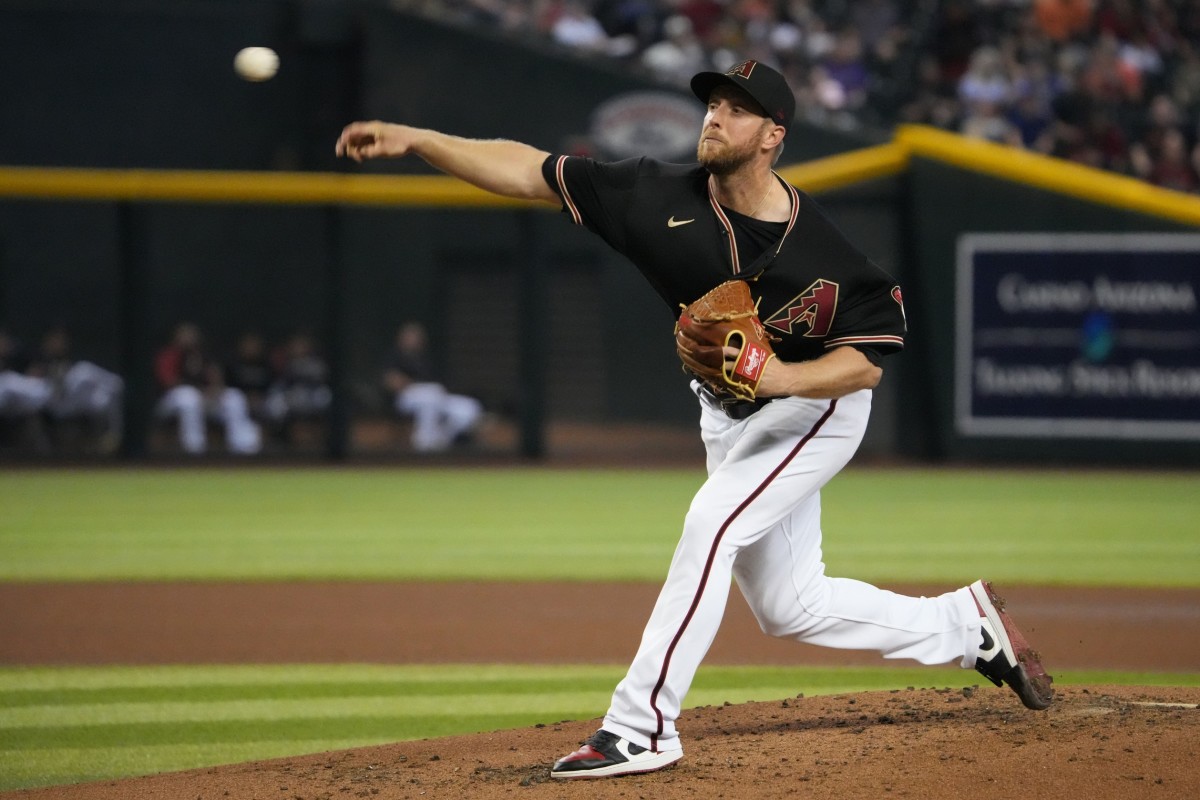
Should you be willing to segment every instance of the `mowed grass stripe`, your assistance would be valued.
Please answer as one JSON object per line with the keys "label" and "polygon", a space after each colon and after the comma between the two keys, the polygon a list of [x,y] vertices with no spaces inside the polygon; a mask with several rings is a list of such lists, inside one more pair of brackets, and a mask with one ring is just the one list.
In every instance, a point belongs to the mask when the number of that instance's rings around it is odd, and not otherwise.
{"label": "mowed grass stripe", "polygon": [[[195,703],[269,699],[388,698],[419,696],[461,697],[479,695],[546,695],[571,691],[609,691],[624,674],[624,667],[565,665],[560,667],[463,665],[417,666],[329,665],[177,666],[147,667],[43,668],[0,668],[0,710],[36,706],[66,706],[132,703]],[[703,666],[693,682],[693,690],[726,687],[761,688],[787,687],[801,692],[806,687],[840,686],[857,681],[875,682],[876,670],[851,668],[741,667]],[[930,670],[892,667],[890,672],[899,682],[919,675],[928,681]]]}
{"label": "mowed grass stripe", "polygon": [[389,738],[370,740],[356,737],[352,739],[328,739],[314,740],[301,744],[289,739],[274,741],[194,744],[152,744],[133,747],[96,747],[78,748],[60,747],[0,752],[0,791],[14,789],[128,777],[321,752],[380,744],[393,740]]}
{"label": "mowed grass stripe", "polygon": [[[275,699],[435,696],[462,697],[473,695],[547,695],[571,691],[610,691],[626,670],[620,665],[574,665],[552,666],[448,664],[442,665],[175,665],[136,667],[0,667],[0,709],[40,706],[117,703],[204,702]],[[893,664],[879,667],[748,667],[705,665],[698,671],[692,686],[694,692],[702,689],[787,687],[796,691],[841,690],[847,686],[917,683],[924,686],[937,677],[954,682],[954,676],[973,678],[974,672]],[[1112,675],[1157,686],[1188,679],[1193,673],[1141,673],[1088,671],[1084,673],[1102,682]]]}
{"label": "mowed grass stripe", "polygon": [[[699,467],[679,470],[525,469],[302,469],[46,471],[7,474],[0,486],[0,580],[341,579],[662,580],[686,510],[704,475]],[[1004,582],[1198,586],[1200,573],[1190,568],[1200,557],[1194,522],[1200,512],[1194,473],[1170,473],[851,468],[822,489],[828,571],[879,582],[926,581],[959,585],[983,575]]]}
{"label": "mowed grass stripe", "polygon": [[[231,722],[278,722],[304,719],[371,718],[433,718],[448,708],[485,710],[488,715],[519,715],[531,708],[554,709],[555,714],[574,712],[592,715],[607,707],[614,684],[598,682],[588,689],[560,683],[553,692],[527,685],[522,692],[516,684],[503,693],[480,693],[478,689],[455,692],[415,693],[411,689],[401,694],[351,695],[340,693],[331,697],[258,697],[253,699],[219,700],[198,695],[190,701],[151,699],[130,702],[24,705],[0,709],[0,741],[6,740],[8,731],[28,731],[38,728],[117,726],[131,723],[174,725]],[[798,693],[792,681],[773,682],[747,681],[735,686],[707,687],[702,682],[688,694],[688,705],[784,698]],[[977,682],[975,673],[942,669],[923,672],[924,683],[970,685]],[[842,691],[854,691],[878,686],[880,676],[872,675],[857,684],[846,675],[838,679],[837,688]]]}
{"label": "mowed grass stripe", "polygon": [[[442,736],[461,732],[496,730],[573,719],[588,719],[601,716],[610,699],[611,687],[591,693],[513,696],[500,703],[494,697],[462,696],[449,711],[444,698],[411,698],[387,701],[367,697],[357,702],[335,701],[253,701],[234,704],[123,704],[107,706],[35,707],[4,713],[0,727],[0,751],[62,747],[115,746],[128,747],[158,744],[192,744],[222,742],[253,742],[287,735],[298,742],[331,738],[359,737],[389,741]],[[789,698],[797,694],[791,686],[697,690],[689,694],[688,707]],[[844,691],[858,691],[861,687],[847,686]],[[488,709],[471,712],[465,709]]]}
{"label": "mowed grass stripe", "polygon": [[[0,737],[6,730],[45,726],[51,727],[122,724],[129,721],[176,724],[184,723],[276,721],[302,718],[329,719],[340,717],[432,717],[443,713],[448,704],[445,694],[408,696],[371,696],[285,699],[275,698],[220,701],[164,702],[160,701],[65,705],[43,705],[0,709]],[[454,707],[486,710],[487,714],[514,714],[531,708],[576,708],[595,709],[606,703],[613,687],[598,686],[591,692],[570,691],[497,694],[467,693],[455,696],[451,703]]]}
{"label": "mowed grass stripe", "polygon": [[[28,714],[30,725],[0,729],[0,790],[111,778],[384,743],[516,728],[571,719],[595,719],[603,713],[622,667],[546,667],[449,665],[440,667],[352,665],[266,666],[256,678],[254,667],[129,667],[0,669],[0,697],[59,691],[69,693],[40,707],[9,702],[7,714]],[[1020,707],[1007,689],[994,688],[969,669],[894,667],[875,668],[702,667],[686,700],[687,707],[883,689],[902,691],[907,687],[958,690],[969,684]],[[191,721],[162,721],[157,702],[96,703],[96,692],[163,691],[187,692],[188,677],[199,681],[191,702],[172,705],[234,716]],[[402,685],[418,695],[423,686],[437,692],[471,685],[475,673],[494,690],[487,695],[504,709],[520,708],[514,712],[482,707],[478,694],[452,692],[420,698],[433,703],[438,713],[411,714],[418,699],[384,692],[379,703],[358,694],[373,681],[393,691]],[[1059,685],[1117,683],[1200,686],[1200,674],[1055,673]],[[209,688],[260,693],[244,702],[223,698],[207,704],[203,693]],[[311,702],[293,693],[310,689],[346,696],[347,706],[337,709],[338,697],[326,696]],[[513,693],[523,679],[559,690]],[[104,725],[87,719],[96,713],[130,717]],[[582,677],[590,683],[576,695],[561,690]],[[335,680],[340,676],[354,685],[338,693]],[[261,711],[265,718],[242,719],[251,708]],[[73,712],[78,712],[78,724],[59,724]],[[91,701],[76,706],[64,701],[70,696]],[[272,692],[287,696],[273,701]]]}
{"label": "mowed grass stripe", "polygon": [[260,688],[312,685],[343,686],[357,684],[399,684],[425,686],[490,683],[519,685],[532,681],[612,680],[621,676],[623,670],[617,666],[564,665],[560,666],[448,664],[437,665],[292,664],[265,665],[187,665],[64,667],[0,667],[0,694],[36,690],[95,690],[131,688],[140,689],[180,689],[233,687]]}
{"label": "mowed grass stripe", "polygon": [[[248,743],[257,741],[290,739],[298,744],[298,751],[308,750],[301,743],[331,739],[396,741],[449,735],[466,731],[498,730],[556,721],[561,718],[547,719],[544,712],[530,712],[528,704],[524,711],[508,713],[470,713],[419,715],[378,715],[285,717],[277,719],[126,723],[122,724],[54,726],[0,729],[0,750],[8,751],[57,748],[126,747],[168,744]],[[573,719],[585,719],[596,715],[594,707],[582,711],[568,707],[561,711]]]}
{"label": "mowed grass stripe", "polygon": [[310,683],[271,685],[214,685],[202,684],[186,687],[129,687],[102,689],[65,689],[0,691],[0,720],[6,719],[5,710],[34,706],[76,707],[86,705],[145,703],[176,704],[234,702],[268,698],[273,701],[371,698],[382,702],[417,696],[439,697],[523,695],[611,689],[613,680],[607,676],[576,680],[565,675],[562,679],[518,681],[350,682],[342,684]]}

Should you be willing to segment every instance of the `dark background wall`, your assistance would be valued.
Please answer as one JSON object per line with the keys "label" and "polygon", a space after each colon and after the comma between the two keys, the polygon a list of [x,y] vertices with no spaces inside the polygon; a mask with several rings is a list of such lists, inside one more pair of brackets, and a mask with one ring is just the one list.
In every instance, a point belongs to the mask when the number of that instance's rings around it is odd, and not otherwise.
{"label": "dark background wall", "polygon": [[[31,343],[52,323],[68,324],[79,354],[120,370],[149,392],[149,357],[181,319],[199,322],[216,349],[227,352],[247,329],[276,340],[299,328],[316,332],[344,370],[346,388],[357,399],[369,398],[381,359],[399,322],[416,317],[429,325],[453,386],[476,394],[497,411],[516,414],[525,397],[517,371],[523,312],[544,314],[546,407],[553,416],[597,420],[648,420],[691,426],[696,412],[673,352],[671,315],[624,260],[553,211],[467,211],[72,202],[0,200],[0,324]],[[656,92],[701,111],[694,98],[673,88],[650,85],[593,61],[444,26],[368,3],[303,0],[176,2],[0,1],[0,165],[116,168],[355,171],[405,174],[431,171],[417,159],[357,166],[333,157],[332,145],[343,124],[358,117],[397,120],[473,137],[510,137],[556,152],[606,153],[592,137],[593,114],[602,102],[634,92]],[[888,268],[896,267],[890,206],[890,189],[850,192],[842,202],[852,234]],[[258,85],[238,79],[231,66],[235,51],[250,44],[272,46],[283,64],[275,79]],[[812,129],[789,144],[788,162],[860,144]],[[531,256],[539,259],[544,307],[531,309],[521,305]],[[886,423],[879,422],[867,447],[891,448]],[[690,159],[690,141],[678,159]]]}
{"label": "dark background wall", "polygon": [[[369,406],[380,361],[399,322],[415,317],[429,324],[452,386],[476,393],[498,412],[519,416],[531,403],[521,359],[533,337],[542,355],[531,376],[547,381],[540,402],[552,418],[594,420],[643,420],[692,427],[696,411],[674,357],[670,313],[622,259],[551,210],[514,211],[0,200],[0,325],[30,342],[59,321],[73,329],[78,353],[118,369],[149,392],[149,357],[181,319],[198,322],[220,352],[250,328],[276,340],[295,330],[315,331],[339,368],[344,394],[357,411]],[[606,152],[592,129],[597,108],[612,99],[650,91],[661,105],[697,103],[685,91],[646,83],[595,61],[408,16],[373,2],[334,0],[212,0],[163,4],[146,0],[0,0],[0,165],[37,166],[428,173],[417,159],[358,166],[332,156],[337,131],[352,118],[379,118],[429,126],[466,136],[513,138],[556,152]],[[1087,443],[965,441],[954,432],[950,413],[954,243],[965,231],[1172,230],[1179,226],[918,158],[907,175],[825,194],[820,201],[851,238],[904,285],[910,324],[908,348],[889,362],[863,453],[936,459],[1091,460],[1200,463],[1195,443],[1154,448]],[[800,124],[789,138],[784,165],[885,140],[885,133],[851,135]],[[281,72],[265,84],[245,83],[232,70],[233,55],[246,45],[270,45],[282,55]]]}

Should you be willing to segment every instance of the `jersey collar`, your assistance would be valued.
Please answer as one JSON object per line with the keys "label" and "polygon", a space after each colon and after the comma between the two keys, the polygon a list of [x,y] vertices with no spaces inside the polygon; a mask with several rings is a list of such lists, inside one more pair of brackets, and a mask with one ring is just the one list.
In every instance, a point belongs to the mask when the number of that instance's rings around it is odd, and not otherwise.
{"label": "jersey collar", "polygon": [[[730,266],[734,275],[742,274],[743,270],[740,260],[733,226],[717,199],[714,191],[712,175],[706,182],[709,201],[719,221],[724,227],[729,245]],[[798,217],[799,205],[799,198],[796,189],[772,169],[772,175],[788,190],[791,201],[791,211],[787,226],[775,250],[765,252],[758,262],[771,261],[781,250],[784,242],[792,230]],[[759,267],[757,262],[751,267]]]}

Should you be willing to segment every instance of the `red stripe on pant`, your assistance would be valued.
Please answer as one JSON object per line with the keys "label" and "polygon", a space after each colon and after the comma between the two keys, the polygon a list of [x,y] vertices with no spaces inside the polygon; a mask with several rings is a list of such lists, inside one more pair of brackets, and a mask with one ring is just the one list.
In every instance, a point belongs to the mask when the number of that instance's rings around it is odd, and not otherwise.
{"label": "red stripe on pant", "polygon": [[657,721],[657,730],[650,736],[652,752],[658,752],[657,743],[664,727],[663,715],[657,704],[658,695],[665,684],[672,656],[677,646],[694,615],[705,590],[718,547],[729,527],[737,518],[767,487],[817,433],[836,409],[837,399],[830,401],[829,407],[809,431],[788,454],[722,524],[712,544],[696,593],[685,617],[667,649],[660,675],[650,698],[650,704]]}

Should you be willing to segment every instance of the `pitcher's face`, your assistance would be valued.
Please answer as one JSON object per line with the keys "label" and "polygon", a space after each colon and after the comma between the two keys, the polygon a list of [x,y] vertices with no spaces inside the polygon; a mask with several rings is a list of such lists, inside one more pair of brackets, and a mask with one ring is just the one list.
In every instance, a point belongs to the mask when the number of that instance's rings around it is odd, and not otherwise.
{"label": "pitcher's face", "polygon": [[775,126],[755,101],[746,94],[731,86],[719,86],[711,92],[697,148],[697,161],[715,175],[730,174],[748,163],[762,152],[767,137]]}

